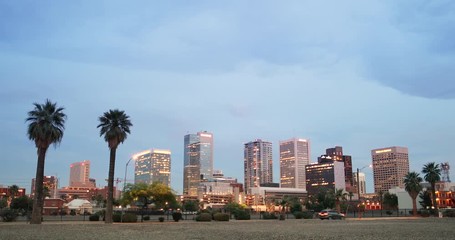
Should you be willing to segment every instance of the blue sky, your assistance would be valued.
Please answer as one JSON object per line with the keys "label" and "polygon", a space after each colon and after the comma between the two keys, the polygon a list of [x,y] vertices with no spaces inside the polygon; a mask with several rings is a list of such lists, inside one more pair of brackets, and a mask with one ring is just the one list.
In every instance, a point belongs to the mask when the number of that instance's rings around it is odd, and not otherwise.
{"label": "blue sky", "polygon": [[[455,83],[455,3],[451,1],[289,1],[132,1],[127,4],[122,1],[0,1],[0,106],[3,111],[0,144],[2,154],[0,184],[29,187],[36,170],[36,149],[26,136],[26,113],[31,110],[34,102],[43,103],[47,97],[65,107],[68,117],[64,139],[58,147],[49,149],[46,161],[45,175],[59,175],[62,187],[68,184],[70,163],[89,159],[92,163],[91,175],[103,186],[107,177],[109,151],[106,143],[99,137],[97,117],[109,109],[118,108],[129,114],[134,125],[126,142],[118,148],[116,177],[123,178],[126,162],[133,153],[152,148],[163,148],[172,150],[172,187],[178,192],[182,191],[183,159],[183,135],[203,130],[213,132],[215,141],[215,168],[243,182],[243,143],[260,138],[274,143],[274,180],[279,182],[278,141],[293,137],[310,138],[312,162],[329,147],[342,145],[345,153],[353,156],[354,169],[371,163],[370,149],[392,146],[405,146],[409,148],[411,170],[419,171],[429,161],[453,163]],[[373,191],[372,170],[366,170],[368,191]],[[133,168],[131,164],[128,168],[128,179],[133,179]]]}

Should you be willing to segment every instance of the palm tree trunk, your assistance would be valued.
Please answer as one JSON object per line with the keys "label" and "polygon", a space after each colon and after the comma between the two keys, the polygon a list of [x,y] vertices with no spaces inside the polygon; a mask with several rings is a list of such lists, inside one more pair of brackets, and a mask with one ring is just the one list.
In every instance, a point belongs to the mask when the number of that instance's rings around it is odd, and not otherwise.
{"label": "palm tree trunk", "polygon": [[111,147],[110,150],[110,161],[109,165],[108,182],[108,191],[106,208],[105,219],[105,223],[108,224],[112,224],[113,222],[113,187],[114,175],[115,165],[116,151],[116,147]]}
{"label": "palm tree trunk", "polygon": [[412,196],[413,211],[413,216],[417,216],[417,210],[416,197],[418,196]]}
{"label": "palm tree trunk", "polygon": [[432,197],[434,209],[437,210],[438,208],[436,198],[435,183],[431,183],[432,193]]}
{"label": "palm tree trunk", "polygon": [[33,204],[33,209],[30,224],[41,224],[42,220],[42,211],[44,201],[43,194],[43,179],[44,175],[45,157],[47,149],[47,147],[45,148],[38,147],[38,155],[37,168],[35,180],[35,188]]}

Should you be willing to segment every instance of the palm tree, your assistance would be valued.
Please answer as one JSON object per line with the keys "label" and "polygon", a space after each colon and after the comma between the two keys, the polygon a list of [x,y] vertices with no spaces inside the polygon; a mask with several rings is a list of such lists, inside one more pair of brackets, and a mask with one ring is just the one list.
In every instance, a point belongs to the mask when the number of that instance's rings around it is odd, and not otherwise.
{"label": "palm tree", "polygon": [[335,189],[335,198],[336,210],[339,212],[341,212],[340,201],[345,199],[347,194],[347,193],[342,192],[345,190],[341,189]]}
{"label": "palm tree", "polygon": [[8,190],[10,198],[13,199],[15,198],[19,191],[19,187],[17,185],[13,185],[9,187]]}
{"label": "palm tree", "polygon": [[62,141],[66,116],[63,112],[64,108],[58,107],[56,103],[52,103],[48,98],[44,104],[33,103],[35,107],[32,111],[28,112],[28,117],[25,121],[29,123],[27,133],[29,139],[35,142],[38,157],[35,184],[35,188],[32,217],[30,223],[33,224],[41,224],[42,210],[44,201],[43,192],[43,180],[44,174],[45,158],[48,147],[52,144],[56,145]]}
{"label": "palm tree", "polygon": [[430,163],[425,164],[422,170],[422,173],[426,175],[424,175],[424,180],[430,183],[431,187],[433,203],[433,205],[437,210],[438,208],[436,200],[435,185],[435,183],[440,181],[441,171],[440,167],[439,169],[439,165],[434,162],[430,162]]}
{"label": "palm tree", "polygon": [[107,143],[110,150],[110,157],[108,179],[108,191],[106,211],[105,218],[105,223],[112,223],[113,205],[113,187],[114,175],[116,152],[118,145],[126,140],[127,136],[130,132],[130,128],[132,124],[129,119],[129,116],[124,113],[126,112],[117,109],[113,110],[110,110],[99,117],[100,124],[96,127],[100,129],[100,136],[104,136],[104,138]]}
{"label": "palm tree", "polygon": [[419,173],[412,171],[414,172],[410,172],[406,175],[405,176],[404,181],[405,189],[411,197],[413,206],[413,215],[416,216],[417,214],[417,208],[416,199],[419,193],[422,189],[421,185],[419,184],[422,182],[422,178],[419,175]]}

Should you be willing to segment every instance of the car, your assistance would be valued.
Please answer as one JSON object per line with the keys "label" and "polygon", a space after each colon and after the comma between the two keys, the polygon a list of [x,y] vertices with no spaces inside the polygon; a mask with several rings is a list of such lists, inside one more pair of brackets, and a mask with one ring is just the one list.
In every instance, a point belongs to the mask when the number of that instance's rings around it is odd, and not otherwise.
{"label": "car", "polygon": [[336,211],[336,210],[327,209],[319,212],[318,215],[321,220],[328,219],[339,219],[341,220],[345,218],[345,215]]}

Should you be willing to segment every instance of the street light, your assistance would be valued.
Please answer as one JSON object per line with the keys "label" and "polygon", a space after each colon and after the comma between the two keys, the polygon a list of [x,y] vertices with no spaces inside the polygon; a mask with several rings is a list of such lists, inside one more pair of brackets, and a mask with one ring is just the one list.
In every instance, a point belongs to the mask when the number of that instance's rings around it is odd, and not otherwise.
{"label": "street light", "polygon": [[[123,196],[125,191],[126,185],[127,169],[128,165],[133,158],[130,158],[127,162],[125,168],[125,173],[123,183],[123,190],[121,196],[122,198]],[[121,216],[121,222],[123,222],[123,218],[124,208],[120,208],[122,209],[121,212],[122,213]]]}
{"label": "street light", "polygon": [[371,163],[370,165],[367,165],[359,169],[358,167],[357,170],[357,188],[358,198],[360,202],[360,186],[359,175],[360,171],[367,167],[371,167],[370,168],[372,167]]}

